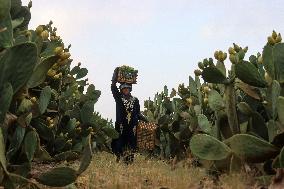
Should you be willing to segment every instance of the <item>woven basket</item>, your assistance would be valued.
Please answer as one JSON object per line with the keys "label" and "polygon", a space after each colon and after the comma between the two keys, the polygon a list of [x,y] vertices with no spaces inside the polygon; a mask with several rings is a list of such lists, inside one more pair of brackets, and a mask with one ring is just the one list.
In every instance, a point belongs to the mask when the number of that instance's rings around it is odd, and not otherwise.
{"label": "woven basket", "polygon": [[157,125],[153,123],[148,123],[140,121],[139,122],[137,128],[137,145],[138,149],[142,151],[145,150],[153,150],[155,147],[155,143],[156,133]]}
{"label": "woven basket", "polygon": [[123,72],[119,69],[118,74],[118,76],[117,80],[119,83],[123,83],[136,84],[137,82],[137,73],[127,73]]}

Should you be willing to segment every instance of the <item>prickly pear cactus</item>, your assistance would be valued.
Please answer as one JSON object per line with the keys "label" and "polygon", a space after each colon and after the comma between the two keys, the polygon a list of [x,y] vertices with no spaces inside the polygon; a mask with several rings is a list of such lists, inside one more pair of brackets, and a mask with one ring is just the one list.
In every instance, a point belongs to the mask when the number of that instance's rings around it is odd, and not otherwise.
{"label": "prickly pear cactus", "polygon": [[[158,151],[164,157],[172,157],[176,156],[183,157],[179,154],[185,154],[189,152],[202,163],[205,160],[210,162],[210,170],[230,170],[228,171],[239,170],[244,164],[251,163],[257,163],[264,166],[264,171],[271,169],[283,167],[284,129],[284,86],[283,79],[284,51],[281,35],[273,31],[272,35],[268,37],[268,41],[263,50],[262,54],[247,56],[248,47],[241,47],[234,43],[228,50],[228,54],[220,50],[214,52],[214,58],[207,58],[198,63],[198,69],[194,70],[195,78],[189,77],[189,85],[180,84],[176,91],[175,88],[169,97],[166,86],[163,92],[156,94],[154,99],[145,101],[145,113],[150,120],[158,124]],[[225,67],[227,56],[231,66],[230,70]]]}
{"label": "prickly pear cactus", "polygon": [[20,188],[24,185],[37,185],[27,178],[33,168],[34,162],[71,161],[82,157],[82,162],[78,171],[68,167],[59,167],[41,174],[36,180],[43,184],[53,186],[64,186],[75,181],[78,176],[86,170],[92,159],[93,150],[109,150],[111,138],[116,138],[118,134],[113,127],[112,121],[102,118],[100,114],[94,111],[94,105],[99,99],[101,92],[88,82],[87,76],[88,70],[81,67],[81,62],[73,67],[70,50],[71,45],[65,46],[62,39],[56,34],[57,29],[52,26],[52,22],[45,25],[40,25],[34,30],[27,28],[31,16],[30,11],[31,3],[27,6],[23,6],[20,0],[11,1],[2,0],[0,10],[0,132],[0,146],[1,150],[0,159],[1,164],[0,173],[0,184],[8,188]]}

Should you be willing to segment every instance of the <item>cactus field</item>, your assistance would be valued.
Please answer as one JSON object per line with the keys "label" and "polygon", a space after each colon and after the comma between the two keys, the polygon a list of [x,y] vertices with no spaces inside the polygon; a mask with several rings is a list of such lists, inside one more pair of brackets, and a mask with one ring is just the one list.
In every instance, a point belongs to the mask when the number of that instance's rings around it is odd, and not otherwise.
{"label": "cactus field", "polygon": [[[111,120],[102,117],[94,108],[102,93],[92,84],[88,83],[88,70],[79,63],[74,63],[70,51],[71,45],[66,45],[61,37],[57,35],[57,29],[51,21],[33,29],[29,28],[32,3],[24,6],[20,0],[0,0],[0,186],[8,189],[64,187],[69,188],[214,188],[250,188],[284,188],[284,44],[280,33],[273,31],[263,48],[256,55],[247,55],[248,47],[241,47],[234,43],[226,50],[218,50],[212,53],[212,58],[206,58],[196,64],[195,77],[189,76],[188,83],[179,85],[175,88],[169,90],[167,86],[153,97],[145,100],[143,114],[157,126],[155,135],[156,139],[154,149],[136,154],[134,164],[128,166],[121,163],[116,163],[112,154],[110,142],[119,136],[115,129]],[[119,72],[130,81],[136,84],[137,71],[125,66]]]}

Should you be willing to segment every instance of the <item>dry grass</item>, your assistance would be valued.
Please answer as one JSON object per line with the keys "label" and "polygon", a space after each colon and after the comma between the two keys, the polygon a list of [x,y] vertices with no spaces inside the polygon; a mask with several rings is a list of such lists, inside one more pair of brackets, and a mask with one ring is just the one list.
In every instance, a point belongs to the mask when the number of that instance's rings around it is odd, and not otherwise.
{"label": "dry grass", "polygon": [[94,156],[93,162],[84,175],[79,178],[78,181],[79,188],[102,189],[182,189],[217,188],[221,188],[223,189],[232,188],[236,189],[251,188],[251,179],[246,176],[242,176],[242,174],[230,175],[225,175],[221,176],[220,181],[214,184],[213,180],[209,178],[204,169],[183,166],[182,163],[176,165],[176,169],[172,170],[170,165],[165,162],[154,159],[146,159],[144,156],[136,155],[134,164],[128,166],[123,163],[116,163],[115,158],[113,155],[106,153],[99,153]]}

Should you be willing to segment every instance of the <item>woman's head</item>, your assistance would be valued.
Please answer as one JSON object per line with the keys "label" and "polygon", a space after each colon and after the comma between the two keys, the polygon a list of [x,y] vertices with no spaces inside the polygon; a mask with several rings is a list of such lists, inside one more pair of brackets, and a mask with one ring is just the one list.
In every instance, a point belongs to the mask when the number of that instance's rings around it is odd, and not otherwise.
{"label": "woman's head", "polygon": [[120,89],[122,94],[125,95],[129,95],[132,89],[132,85],[130,84],[124,83],[126,84],[121,84]]}

